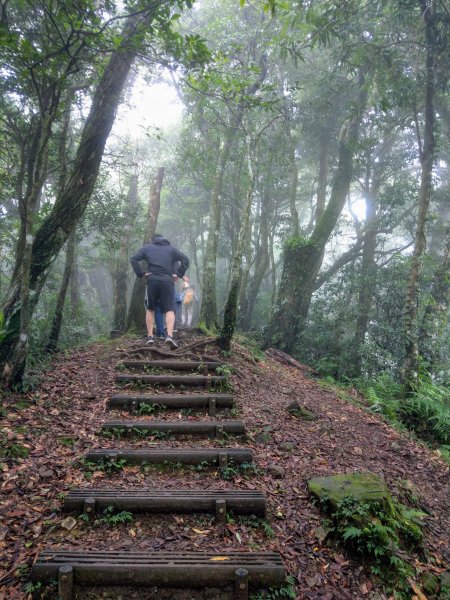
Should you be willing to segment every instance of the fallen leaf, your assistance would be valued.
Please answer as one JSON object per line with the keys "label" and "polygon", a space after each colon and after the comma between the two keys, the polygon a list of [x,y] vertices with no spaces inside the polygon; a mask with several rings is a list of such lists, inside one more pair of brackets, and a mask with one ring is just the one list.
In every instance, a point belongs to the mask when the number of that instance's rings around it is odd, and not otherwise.
{"label": "fallen leaf", "polygon": [[213,557],[209,560],[214,561],[225,561],[230,560],[230,557],[224,556],[215,556],[217,557]]}
{"label": "fallen leaf", "polygon": [[211,530],[202,530],[194,528],[191,528],[194,532],[200,535],[205,535],[211,532],[209,531]]}

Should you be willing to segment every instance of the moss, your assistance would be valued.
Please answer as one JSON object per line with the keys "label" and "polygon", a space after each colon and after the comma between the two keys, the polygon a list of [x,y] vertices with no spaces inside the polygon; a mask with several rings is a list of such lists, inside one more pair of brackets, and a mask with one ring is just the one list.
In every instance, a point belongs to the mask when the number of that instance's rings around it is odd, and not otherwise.
{"label": "moss", "polygon": [[284,250],[288,252],[296,252],[304,248],[309,247],[314,247],[315,243],[308,238],[303,236],[295,236],[290,238],[285,242],[284,246]]}
{"label": "moss", "polygon": [[353,473],[351,474],[342,474],[325,477],[320,477],[314,478],[308,481],[308,489],[320,500],[327,499],[330,504],[335,507],[345,498],[350,497],[358,501],[374,501],[383,502],[389,499],[389,493],[383,480],[377,475],[370,473]]}

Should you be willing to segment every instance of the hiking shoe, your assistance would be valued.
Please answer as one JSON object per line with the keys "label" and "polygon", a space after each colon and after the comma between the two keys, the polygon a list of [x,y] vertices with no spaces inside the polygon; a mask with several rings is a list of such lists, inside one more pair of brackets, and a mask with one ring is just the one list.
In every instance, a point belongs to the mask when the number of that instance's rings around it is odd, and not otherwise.
{"label": "hiking shoe", "polygon": [[154,340],[153,336],[148,336],[147,338],[146,345],[152,345],[154,344]]}
{"label": "hiking shoe", "polygon": [[178,344],[175,342],[171,336],[167,336],[165,340],[165,343],[169,345],[172,349],[176,349],[178,348]]}

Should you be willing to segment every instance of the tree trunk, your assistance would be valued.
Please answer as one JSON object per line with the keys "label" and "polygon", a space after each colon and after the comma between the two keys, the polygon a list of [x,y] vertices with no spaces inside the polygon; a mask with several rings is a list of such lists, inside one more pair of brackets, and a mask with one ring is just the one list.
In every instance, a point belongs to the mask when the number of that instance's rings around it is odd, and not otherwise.
{"label": "tree trunk", "polygon": [[[438,364],[442,364],[445,359],[441,356],[442,348],[436,343],[439,338],[446,331],[447,323],[448,310],[450,302],[450,239],[448,238],[443,259],[441,263],[434,273],[430,292],[430,296],[425,309],[419,333],[419,343],[420,355],[424,360],[428,371],[432,376]],[[447,237],[450,232],[447,227]]]}
{"label": "tree trunk", "polygon": [[325,210],[326,202],[326,191],[328,179],[328,165],[329,135],[327,130],[322,130],[319,137],[319,167],[318,174],[317,195],[317,199],[315,215],[316,224],[321,219]]}
{"label": "tree trunk", "polygon": [[125,330],[127,314],[127,290],[129,263],[129,255],[132,230],[137,216],[138,192],[138,175],[136,174],[130,176],[125,217],[124,229],[119,250],[119,254],[113,276],[113,331],[123,333]]}
{"label": "tree trunk", "polygon": [[[68,237],[64,270],[53,319],[46,347],[47,351],[52,352],[57,349],[59,339],[66,296],[71,276],[74,259],[76,243],[76,230],[74,229]],[[58,195],[62,193],[67,179],[67,160],[69,152],[68,136],[70,127],[71,109],[72,104],[75,94],[74,90],[69,90],[65,101],[65,105],[62,129],[60,135],[59,151],[58,156],[59,162]]]}
{"label": "tree trunk", "polygon": [[317,223],[309,240],[300,236],[292,238],[285,243],[283,254],[283,267],[277,304],[266,334],[265,347],[275,346],[291,354],[299,337],[305,326],[313,292],[315,280],[322,264],[325,247],[344,206],[348,194],[353,173],[353,160],[359,136],[359,129],[363,111],[367,100],[367,87],[365,81],[366,68],[361,68],[358,77],[358,94],[357,109],[347,123],[342,127],[339,142],[338,166],[334,177],[330,200],[321,218]]}
{"label": "tree trunk", "polygon": [[203,263],[202,300],[200,315],[200,323],[204,325],[207,329],[214,330],[217,328],[216,274],[217,255],[219,240],[221,213],[221,204],[224,172],[227,164],[233,139],[236,133],[235,127],[230,127],[227,132],[225,139],[219,151],[219,154],[211,197],[208,233],[206,246]]}
{"label": "tree trunk", "polygon": [[360,276],[359,281],[359,289],[356,326],[352,349],[353,358],[350,367],[349,376],[354,377],[360,377],[362,368],[362,349],[364,345],[366,335],[371,311],[376,280],[376,267],[375,254],[377,242],[377,230],[376,226],[377,208],[377,189],[369,191],[365,194],[366,208],[366,214],[365,229]]}
{"label": "tree trunk", "polygon": [[251,210],[255,177],[255,172],[252,163],[251,154],[252,150],[250,140],[248,143],[248,161],[249,181],[247,194],[241,217],[241,225],[238,240],[232,262],[230,286],[224,312],[224,319],[218,340],[219,347],[227,351],[230,349],[232,337],[236,328],[238,299],[242,276],[242,260],[245,241],[249,236]]}
{"label": "tree trunk", "polygon": [[52,352],[57,350],[62,322],[63,313],[66,295],[71,277],[72,269],[74,258],[76,243],[76,228],[70,234],[67,241],[67,245],[65,265],[61,284],[52,324],[50,331],[46,348],[47,351]]}
{"label": "tree trunk", "polygon": [[[0,368],[8,363],[13,373],[9,380],[12,384],[21,380],[25,368],[28,321],[48,275],[49,268],[70,234],[82,216],[93,191],[101,162],[106,141],[113,125],[123,86],[135,55],[135,50],[131,43],[136,36],[139,23],[149,17],[139,15],[129,19],[124,27],[123,40],[118,48],[112,55],[97,86],[92,102],[90,112],[83,129],[79,146],[72,170],[63,192],[56,202],[49,216],[45,219],[34,240],[30,236],[26,257],[17,276],[11,283],[7,299],[3,308],[7,333],[0,349]],[[21,292],[27,304],[22,303]],[[28,289],[32,292],[27,301]]]}
{"label": "tree trunk", "polygon": [[423,148],[419,148],[421,163],[421,182],[419,196],[419,205],[415,237],[415,244],[406,289],[404,308],[405,359],[403,373],[404,393],[409,394],[415,389],[418,383],[419,361],[418,335],[417,328],[417,311],[419,291],[419,280],[421,271],[423,254],[426,246],[425,230],[428,210],[431,196],[435,141],[434,131],[435,125],[435,54],[434,45],[436,38],[433,7],[424,0],[419,0],[425,25],[426,52],[424,133],[423,138]]}
{"label": "tree trunk", "polygon": [[[133,331],[140,334],[146,330],[145,323],[145,308],[144,304],[145,290],[145,278],[136,278],[133,287],[127,318],[126,327],[127,331]],[[147,243],[155,236],[160,207],[160,198],[165,172],[164,167],[159,167],[150,188],[147,218],[147,224],[143,244]]]}
{"label": "tree trunk", "polygon": [[240,327],[245,331],[250,331],[253,317],[253,313],[257,297],[259,291],[263,280],[267,272],[270,263],[269,248],[269,202],[270,200],[268,187],[264,192],[262,198],[262,204],[260,218],[260,243],[256,253],[256,257],[254,271],[248,290],[243,299],[240,312]]}

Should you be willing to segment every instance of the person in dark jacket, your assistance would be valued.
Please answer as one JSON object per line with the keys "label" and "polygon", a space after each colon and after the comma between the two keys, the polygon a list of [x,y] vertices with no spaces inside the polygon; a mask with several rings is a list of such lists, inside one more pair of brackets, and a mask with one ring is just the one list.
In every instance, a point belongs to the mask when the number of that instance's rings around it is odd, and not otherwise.
{"label": "person in dark jacket", "polygon": [[[162,311],[165,315],[167,334],[165,341],[170,347],[175,348],[179,347],[173,339],[173,332],[175,319],[174,284],[178,277],[182,277],[189,266],[189,259],[163,236],[155,233],[151,242],[145,245],[132,257],[130,262],[137,277],[146,277],[146,323],[148,336],[147,344],[154,344],[153,336],[154,316],[156,304],[159,300]],[[147,269],[143,271],[138,261],[143,261],[147,263]]]}

